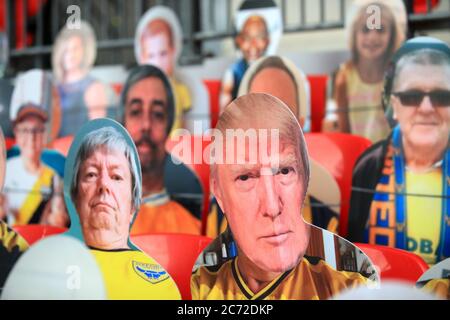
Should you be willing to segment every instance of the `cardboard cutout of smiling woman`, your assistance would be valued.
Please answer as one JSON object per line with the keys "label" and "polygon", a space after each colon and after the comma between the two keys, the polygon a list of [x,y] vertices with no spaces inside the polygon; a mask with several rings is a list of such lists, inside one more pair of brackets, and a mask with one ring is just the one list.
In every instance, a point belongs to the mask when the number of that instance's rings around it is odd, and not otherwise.
{"label": "cardboard cutout of smiling woman", "polygon": [[3,134],[0,127],[0,297],[2,292],[3,286],[13,266],[24,250],[28,249],[28,245],[22,237],[15,232],[8,228],[6,224],[2,220],[2,216],[5,210],[3,206],[5,199],[1,193],[4,181],[6,168],[6,149]]}
{"label": "cardboard cutout of smiling woman", "polygon": [[443,299],[450,300],[450,258],[448,258],[435,265],[425,272],[419,279],[416,284],[416,287],[426,292],[434,295],[438,298]]}
{"label": "cardboard cutout of smiling woman", "polygon": [[117,98],[111,88],[92,77],[90,73],[96,57],[96,40],[94,32],[91,26],[87,23],[82,21],[79,28],[71,29],[66,26],[59,33],[54,44],[52,54],[52,60],[53,72],[61,100],[62,110],[62,123],[59,136],[74,135],[81,126],[89,120],[109,116],[115,116],[114,108],[117,104]]}
{"label": "cardboard cutout of smiling woman", "polygon": [[[228,229],[212,242],[198,258],[191,280],[192,299],[327,299],[344,289],[364,285],[372,285],[378,277],[369,259],[356,247],[342,238],[305,222],[301,214],[309,183],[310,167],[306,145],[301,128],[295,116],[280,99],[262,93],[252,93],[238,98],[225,109],[218,122],[214,135],[214,144],[212,148],[211,185],[213,193],[228,222]],[[255,138],[243,139],[242,134]],[[237,152],[230,156],[231,148]]]}
{"label": "cardboard cutout of smiling woman", "polygon": [[[181,299],[176,285],[170,276],[158,263],[138,249],[131,242],[129,236],[130,229],[141,202],[141,169],[136,148],[127,131],[118,123],[109,119],[97,119],[89,122],[79,130],[69,151],[65,169],[64,196],[71,220],[71,227],[65,235],[77,240],[95,261],[102,276],[107,299]],[[55,247],[56,236],[53,242],[46,245]],[[85,270],[79,270],[83,275]],[[90,275],[95,273],[92,269]]]}
{"label": "cardboard cutout of smiling woman", "polygon": [[175,120],[172,129],[172,136],[176,134],[175,130],[183,128],[193,129],[194,125],[194,120],[202,121],[203,128],[209,128],[209,97],[201,79],[182,71],[177,67],[178,61],[182,51],[183,41],[183,35],[181,26],[179,20],[174,12],[170,8],[162,6],[154,6],[145,13],[141,18],[136,29],[134,43],[135,58],[139,65],[153,65],[161,69],[169,79],[173,88],[175,99]]}
{"label": "cardboard cutout of smiling woman", "polygon": [[223,78],[220,99],[220,108],[222,112],[227,105],[238,96],[239,87],[246,71],[250,65],[260,58],[266,55],[275,55],[276,51],[283,32],[283,24],[281,11],[273,0],[244,0],[235,16],[235,27],[237,34],[235,38],[235,42],[240,52],[240,58],[226,72]]}
{"label": "cardboard cutout of smiling woman", "polygon": [[393,55],[406,38],[406,11],[402,0],[356,0],[346,21],[347,39],[352,59],[342,64],[334,77],[332,95],[333,101],[328,105],[327,117],[324,122],[324,131],[337,131],[350,133],[368,138],[374,143],[387,137],[390,131],[389,124],[385,117],[381,101],[384,74]]}

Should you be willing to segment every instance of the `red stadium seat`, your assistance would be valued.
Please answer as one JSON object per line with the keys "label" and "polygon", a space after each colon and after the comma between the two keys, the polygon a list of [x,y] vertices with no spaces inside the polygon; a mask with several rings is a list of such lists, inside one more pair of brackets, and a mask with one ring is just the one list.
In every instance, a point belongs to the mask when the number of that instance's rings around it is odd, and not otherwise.
{"label": "red stadium seat", "polygon": [[[210,167],[207,160],[206,163],[203,158],[203,152],[210,142],[208,137],[200,136],[184,136],[179,140],[175,140],[178,138],[169,138],[166,143],[166,148],[170,154],[175,144],[187,142],[190,146],[190,152],[182,155],[180,160],[196,173],[201,182],[204,196],[203,202],[202,219],[202,234],[205,234],[206,230],[206,220],[208,215],[209,207],[210,183],[209,185],[210,173]],[[190,141],[186,141],[182,139],[190,139]]]}
{"label": "red stadium seat", "polygon": [[322,121],[325,116],[326,102],[327,96],[326,91],[327,87],[328,75],[308,75],[307,78],[309,82],[310,86],[311,118],[311,132],[322,132]]}
{"label": "red stadium seat", "polygon": [[423,14],[427,13],[427,2],[429,1],[431,5],[431,9],[433,9],[439,5],[440,1],[441,0],[414,0],[413,9],[414,13],[417,14]]}
{"label": "red stadium seat", "polygon": [[118,96],[120,97],[122,91],[123,85],[122,83],[115,83],[111,84],[111,86],[113,90],[117,95]]}
{"label": "red stadium seat", "polygon": [[15,145],[15,139],[11,138],[5,137],[5,142],[6,150],[8,150]]}
{"label": "red stadium seat", "polygon": [[13,230],[20,234],[27,242],[30,246],[42,239],[49,236],[59,234],[68,230],[66,228],[62,228],[46,225],[31,224],[29,225],[19,225],[13,226]]}
{"label": "red stadium seat", "polygon": [[349,134],[341,133],[306,133],[305,136],[310,156],[328,170],[336,180],[341,190],[341,210],[339,226],[339,234],[344,237],[347,235],[348,223],[348,214],[351,191],[352,173],[354,165],[359,156],[371,145],[371,141],[365,138]]}
{"label": "red stadium seat", "polygon": [[172,277],[176,283],[180,291],[182,298],[187,300],[191,299],[190,286],[190,279],[193,267],[198,257],[205,247],[213,240],[209,237],[183,234],[165,234],[148,234],[131,236],[131,240],[135,245],[162,265],[165,269]]}
{"label": "red stadium seat", "polygon": [[399,249],[384,246],[358,243],[354,244],[361,249],[379,269],[381,280],[401,280],[413,283],[415,283],[425,271],[429,268],[426,262],[419,256],[413,253]]}
{"label": "red stadium seat", "polygon": [[203,81],[207,88],[209,93],[210,101],[210,108],[211,124],[211,128],[214,128],[216,125],[219,117],[220,109],[220,101],[221,81],[219,80],[205,80]]}
{"label": "red stadium seat", "polygon": [[73,136],[68,136],[60,138],[59,138],[52,142],[52,149],[53,149],[59,152],[66,157],[69,151],[71,145],[74,138]]}

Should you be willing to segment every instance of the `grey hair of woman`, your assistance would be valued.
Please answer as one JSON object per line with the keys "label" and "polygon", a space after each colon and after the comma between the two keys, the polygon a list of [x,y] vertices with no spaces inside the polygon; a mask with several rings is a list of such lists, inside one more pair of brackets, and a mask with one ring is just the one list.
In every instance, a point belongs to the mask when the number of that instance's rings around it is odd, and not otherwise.
{"label": "grey hair of woman", "polygon": [[108,151],[115,151],[124,154],[128,161],[130,171],[132,179],[132,188],[131,192],[132,196],[132,202],[136,211],[138,211],[141,203],[142,193],[142,183],[138,169],[137,163],[138,159],[137,155],[133,148],[128,143],[121,133],[112,127],[104,127],[93,131],[86,135],[81,143],[75,159],[74,172],[70,190],[71,198],[74,203],[78,192],[78,176],[81,164],[93,154],[97,150],[104,148]]}

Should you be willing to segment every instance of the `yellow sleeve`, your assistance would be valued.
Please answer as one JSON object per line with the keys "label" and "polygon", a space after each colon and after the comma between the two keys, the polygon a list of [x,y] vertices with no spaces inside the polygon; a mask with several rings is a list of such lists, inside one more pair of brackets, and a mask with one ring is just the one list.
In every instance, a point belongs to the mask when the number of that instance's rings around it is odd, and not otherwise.
{"label": "yellow sleeve", "polygon": [[196,272],[192,274],[190,282],[191,296],[192,294],[192,300],[200,300],[200,290],[199,277],[199,273],[200,267]]}
{"label": "yellow sleeve", "polygon": [[21,252],[26,251],[24,250],[28,249],[28,245],[26,241],[17,233],[16,232],[9,229],[6,224],[1,221],[0,222],[0,245],[7,249],[7,251],[11,252],[12,251],[14,247],[18,247]]}
{"label": "yellow sleeve", "polygon": [[180,83],[177,86],[177,96],[180,102],[181,107],[183,112],[187,112],[187,111],[191,110],[192,106],[191,97],[188,88],[184,84]]}

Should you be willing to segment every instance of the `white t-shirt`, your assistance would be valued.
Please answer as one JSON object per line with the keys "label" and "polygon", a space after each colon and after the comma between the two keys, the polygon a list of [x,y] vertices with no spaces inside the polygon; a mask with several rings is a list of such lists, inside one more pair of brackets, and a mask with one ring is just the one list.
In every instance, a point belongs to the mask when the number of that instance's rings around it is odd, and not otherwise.
{"label": "white t-shirt", "polygon": [[[58,177],[54,170],[47,166],[43,165],[41,172],[37,175],[33,175],[26,171],[22,158],[18,156],[8,160],[6,164],[6,174],[4,188],[4,194],[6,195],[7,207],[7,221],[9,225],[18,224],[27,224],[35,214],[40,215],[43,208],[40,208],[43,202],[47,202],[53,194],[53,180]],[[17,216],[12,213],[17,212]]]}

